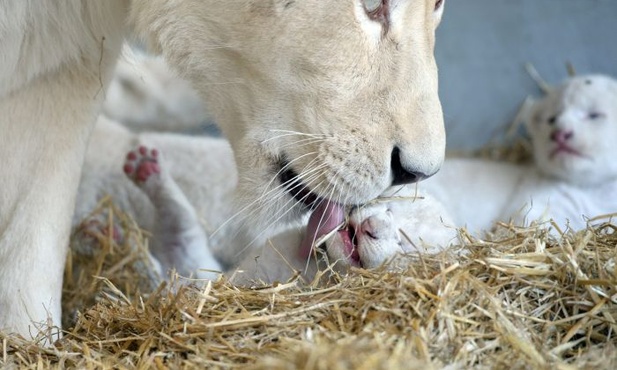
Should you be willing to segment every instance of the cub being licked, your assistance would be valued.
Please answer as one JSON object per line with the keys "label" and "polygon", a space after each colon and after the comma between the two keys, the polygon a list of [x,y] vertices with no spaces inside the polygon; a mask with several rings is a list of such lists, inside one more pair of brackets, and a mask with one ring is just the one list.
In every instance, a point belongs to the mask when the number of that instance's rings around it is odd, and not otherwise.
{"label": "cub being licked", "polygon": [[562,230],[568,226],[575,231],[585,228],[589,218],[617,212],[617,145],[617,81],[607,76],[599,75],[573,77],[554,89],[532,107],[527,122],[527,128],[533,145],[534,163],[529,165],[518,165],[479,159],[447,159],[439,174],[420,185],[443,202],[458,225],[466,225],[472,233],[490,229],[495,221],[512,221],[519,226],[534,221],[543,222],[552,219]]}
{"label": "cub being licked", "polygon": [[[7,0],[0,2],[0,133],[0,326],[0,330],[31,336],[37,334],[39,326],[60,325],[62,277],[74,204],[87,144],[126,34],[143,38],[151,50],[162,55],[172,68],[192,83],[230,143],[238,170],[238,184],[233,196],[239,208],[250,210],[252,230],[271,229],[301,219],[308,211],[327,212],[314,218],[335,217],[343,207],[369,202],[390,186],[413,182],[434,174],[443,162],[445,142],[442,112],[438,96],[437,69],[433,53],[436,28],[443,12],[443,0],[295,0],[141,0],[71,1]],[[330,231],[315,227],[317,233]]]}

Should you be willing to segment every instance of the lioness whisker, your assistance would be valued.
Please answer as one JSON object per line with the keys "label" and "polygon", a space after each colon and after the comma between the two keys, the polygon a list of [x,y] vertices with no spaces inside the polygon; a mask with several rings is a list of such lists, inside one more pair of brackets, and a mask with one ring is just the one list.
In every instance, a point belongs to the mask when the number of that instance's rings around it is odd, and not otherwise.
{"label": "lioness whisker", "polygon": [[[319,172],[307,177],[303,179],[298,176],[298,178],[294,179],[292,183],[288,184],[282,184],[274,189],[279,189],[283,190],[277,195],[273,196],[268,199],[264,199],[273,206],[278,199],[286,195],[290,191],[310,185],[312,183],[322,175],[323,175],[323,172]],[[311,170],[313,172],[323,169],[326,165],[322,165]]]}
{"label": "lioness whisker", "polygon": [[[296,200],[295,198],[290,198],[283,207],[283,209],[287,209],[275,219],[270,221],[268,225],[260,232],[243,248],[237,254],[242,254],[249,248],[257,241],[258,241],[261,236],[270,229],[270,226],[275,224],[288,214],[293,208],[302,202],[304,199],[310,195],[306,195],[305,197],[300,200]],[[286,207],[290,202],[294,202],[293,206]]]}
{"label": "lioness whisker", "polygon": [[[259,198],[261,198],[265,196],[269,193],[268,189],[272,184],[273,182],[277,180],[282,173],[290,168],[293,163],[304,158],[304,157],[317,154],[317,152],[310,152],[306,154],[298,157],[293,160],[290,161],[283,166],[281,168],[278,172],[273,175],[271,180],[268,182],[264,188],[264,193],[261,194]],[[317,156],[306,165],[306,167],[307,167],[311,165],[317,160]]]}
{"label": "lioness whisker", "polygon": [[322,139],[327,137],[327,135],[323,134],[313,134],[305,133],[297,131],[289,130],[275,129],[271,129],[270,132],[280,132],[294,135],[305,136],[313,137],[318,138],[322,138]]}
{"label": "lioness whisker", "polygon": [[[308,163],[300,172],[297,176],[297,180],[294,180],[294,183],[302,181],[303,174],[309,173],[317,169],[321,169],[327,166],[323,164],[313,169],[307,170],[309,168],[319,159],[316,157]],[[271,181],[267,184],[268,188],[273,182],[279,178],[279,176],[283,171],[288,169],[293,162],[294,161],[290,162],[274,175]],[[287,188],[289,184],[279,184],[278,186],[271,190],[261,195],[260,198],[264,198],[279,187]]]}
{"label": "lioness whisker", "polygon": [[[262,196],[257,200],[263,205],[273,207],[278,200],[288,194],[288,186],[281,184],[267,192],[267,195],[273,195],[270,197]],[[244,219],[247,220],[252,217],[255,213],[260,212],[260,209],[255,209],[247,214],[243,215]],[[317,174],[308,179],[305,180],[308,186],[312,183],[314,178],[318,178],[321,174]],[[294,180],[295,185],[292,189],[296,188],[300,186],[304,186],[300,181],[299,177],[298,179]],[[311,172],[326,166],[322,164],[322,165],[318,167],[311,170]],[[270,212],[266,209],[268,214],[275,215],[272,217],[276,217],[276,212]],[[286,214],[294,207],[290,207],[290,209],[284,214]],[[234,217],[239,216],[238,212]],[[289,201],[284,205],[284,206],[288,205]],[[278,194],[274,194],[274,193],[278,191]],[[270,228],[268,226],[266,229]]]}
{"label": "lioness whisker", "polygon": [[[316,152],[310,152],[291,161],[274,175],[268,184],[264,188],[264,192],[258,197],[249,203],[241,209],[231,216],[216,229],[211,235],[215,235],[222,229],[226,226],[242,213],[251,208],[257,204],[264,204],[263,199],[273,192],[277,190],[281,185],[278,186],[272,189],[268,189],[271,185],[285,169],[295,161],[299,160],[303,157],[316,154]],[[309,162],[310,165],[315,159],[313,161]]]}
{"label": "lioness whisker", "polygon": [[309,145],[319,143],[317,142],[323,141],[323,139],[307,138],[308,139],[297,140],[299,141],[292,142],[285,144],[279,146],[280,149],[284,149],[286,148],[293,147],[292,146],[297,148]]}
{"label": "lioness whisker", "polygon": [[[295,134],[283,134],[275,136],[274,136],[267,139],[261,142],[263,144],[267,143],[271,141],[292,136],[298,136]],[[308,140],[316,142],[326,140],[323,138],[306,135],[310,137],[302,139],[304,141],[308,141]]]}
{"label": "lioness whisker", "polygon": [[[333,194],[337,194],[337,198],[335,201],[336,204],[341,204],[342,194],[342,193],[337,191],[338,186],[338,182],[335,181],[334,183],[330,183],[330,196],[327,198],[334,200],[333,198]],[[308,269],[309,261],[310,263],[310,258],[306,260],[305,271]],[[337,177],[342,169],[338,169],[335,174],[334,178],[338,178]],[[318,230],[323,220],[321,218],[318,226]],[[312,242],[314,245],[316,241],[315,237]],[[326,193],[328,193],[328,189],[326,189]],[[329,234],[333,235],[333,232]]]}

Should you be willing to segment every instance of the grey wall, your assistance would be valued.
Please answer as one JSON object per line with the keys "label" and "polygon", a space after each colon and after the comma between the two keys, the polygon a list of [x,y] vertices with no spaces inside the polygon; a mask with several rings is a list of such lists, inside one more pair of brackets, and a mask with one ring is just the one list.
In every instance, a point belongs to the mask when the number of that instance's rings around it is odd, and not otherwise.
{"label": "grey wall", "polygon": [[448,135],[449,149],[471,149],[484,145],[497,134],[502,132],[504,127],[514,116],[524,97],[530,94],[539,95],[538,87],[524,70],[523,64],[530,61],[547,81],[555,84],[567,76],[565,62],[570,61],[579,73],[606,73],[617,77],[617,0],[448,0],[443,21],[438,31],[436,56],[440,69],[440,90]]}

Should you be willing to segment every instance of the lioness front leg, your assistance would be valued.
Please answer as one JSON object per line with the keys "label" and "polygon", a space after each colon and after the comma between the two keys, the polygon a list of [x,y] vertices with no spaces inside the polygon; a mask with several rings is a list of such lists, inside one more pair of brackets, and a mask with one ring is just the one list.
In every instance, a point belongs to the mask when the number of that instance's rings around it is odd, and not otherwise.
{"label": "lioness front leg", "polygon": [[[95,106],[102,97],[96,97],[101,84],[87,73],[80,73],[78,68],[67,68],[32,82],[27,86],[0,99],[0,330],[19,333],[26,337],[36,336],[40,330],[45,330],[50,326],[60,326],[62,277],[68,245],[71,218],[83,159],[90,130],[95,118],[96,110]],[[47,340],[53,340],[53,336],[48,336]]]}
{"label": "lioness front leg", "polygon": [[151,252],[160,263],[164,273],[168,273],[170,269],[175,269],[181,276],[190,276],[202,279],[216,279],[218,271],[222,270],[220,265],[210,251],[207,237],[203,228],[200,224],[194,208],[168,172],[158,150],[141,146],[135,150],[128,153],[124,167],[124,171],[127,175],[150,199],[156,209],[156,227],[153,233]]}

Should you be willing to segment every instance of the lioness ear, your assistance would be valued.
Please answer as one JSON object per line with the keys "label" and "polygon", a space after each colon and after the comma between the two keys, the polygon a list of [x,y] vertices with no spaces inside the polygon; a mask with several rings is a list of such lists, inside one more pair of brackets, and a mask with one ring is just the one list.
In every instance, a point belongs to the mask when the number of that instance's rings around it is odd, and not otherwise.
{"label": "lioness ear", "polygon": [[440,24],[442,17],[445,5],[445,0],[431,0],[429,1],[434,1],[434,10],[435,24],[436,28]]}

